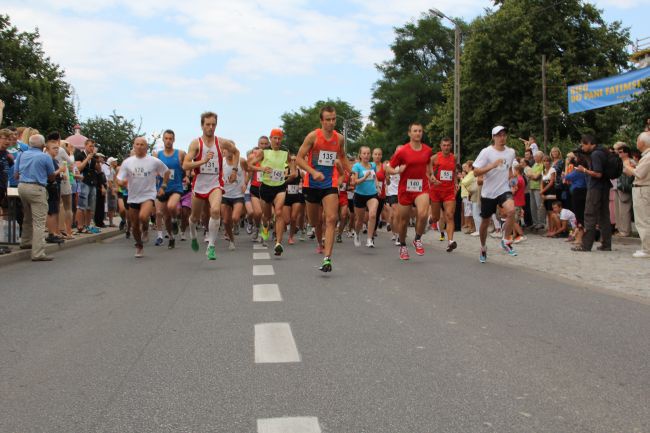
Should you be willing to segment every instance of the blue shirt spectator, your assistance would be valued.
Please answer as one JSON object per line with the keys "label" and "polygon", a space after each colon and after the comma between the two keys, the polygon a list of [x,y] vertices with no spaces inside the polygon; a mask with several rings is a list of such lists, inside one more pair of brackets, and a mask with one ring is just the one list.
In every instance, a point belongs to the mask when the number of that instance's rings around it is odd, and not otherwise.
{"label": "blue shirt spectator", "polygon": [[585,174],[576,170],[574,170],[564,176],[566,181],[570,182],[570,191],[572,192],[578,188],[583,189],[587,189],[587,182]]}
{"label": "blue shirt spectator", "polygon": [[51,157],[39,148],[34,147],[30,147],[27,151],[20,153],[13,168],[19,173],[19,183],[37,183],[44,187],[47,185],[48,177],[54,174],[54,165]]}
{"label": "blue shirt spectator", "polygon": [[[28,150],[29,146],[22,142],[18,141],[15,146],[7,148],[7,152],[12,155],[15,161],[18,155]],[[18,186],[18,180],[14,178],[15,166],[11,166],[7,168],[7,173],[9,181],[9,186],[14,188]]]}

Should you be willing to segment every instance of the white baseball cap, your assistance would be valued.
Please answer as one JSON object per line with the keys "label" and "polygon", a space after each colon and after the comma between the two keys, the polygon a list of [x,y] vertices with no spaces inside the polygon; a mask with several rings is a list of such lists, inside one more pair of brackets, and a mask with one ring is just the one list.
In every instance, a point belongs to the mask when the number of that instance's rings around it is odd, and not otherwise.
{"label": "white baseball cap", "polygon": [[500,125],[496,126],[492,129],[492,136],[494,136],[501,132],[501,131],[505,131],[507,129],[503,126]]}
{"label": "white baseball cap", "polygon": [[112,164],[110,163],[115,162],[118,160],[114,157],[109,157],[107,161],[108,164]]}

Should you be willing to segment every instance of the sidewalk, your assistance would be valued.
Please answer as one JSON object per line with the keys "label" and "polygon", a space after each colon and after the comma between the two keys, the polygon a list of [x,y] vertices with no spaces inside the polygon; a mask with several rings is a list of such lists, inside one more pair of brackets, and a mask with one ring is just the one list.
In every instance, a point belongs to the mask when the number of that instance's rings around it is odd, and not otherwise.
{"label": "sidewalk", "polygon": [[[493,264],[526,268],[552,277],[569,280],[575,284],[603,289],[629,295],[650,299],[650,260],[633,258],[632,254],[640,248],[640,240],[631,238],[613,239],[612,252],[600,252],[595,249],[598,243],[594,244],[592,252],[574,252],[570,250],[571,244],[562,239],[554,239],[527,233],[528,240],[515,245],[518,257],[509,257],[499,246],[500,239],[488,236],[487,244],[488,250],[488,261],[486,265]],[[456,231],[454,238],[459,246],[452,254],[460,254],[474,258],[478,261],[480,243],[478,238]],[[435,231],[428,231],[423,237],[423,242],[442,254],[446,254],[447,241],[439,242],[439,234]],[[412,228],[408,237],[412,239]]]}
{"label": "sidewalk", "polygon": [[[116,227],[111,228],[105,227],[100,234],[89,234],[75,235],[75,239],[66,241],[62,244],[47,244],[46,249],[46,253],[56,258],[56,252],[61,250],[99,241],[116,236],[123,233]],[[8,247],[12,249],[12,253],[0,255],[0,267],[12,263],[23,260],[31,260],[31,250],[21,250],[18,245],[12,245]]]}

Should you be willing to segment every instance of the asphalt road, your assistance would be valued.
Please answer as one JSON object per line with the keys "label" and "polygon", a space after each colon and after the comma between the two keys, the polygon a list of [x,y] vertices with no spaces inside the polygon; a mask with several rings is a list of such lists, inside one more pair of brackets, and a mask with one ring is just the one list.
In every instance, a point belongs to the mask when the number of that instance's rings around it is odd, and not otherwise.
{"label": "asphalt road", "polygon": [[[530,273],[439,251],[441,246],[428,247],[428,255],[402,263],[384,233],[373,250],[353,247],[350,239],[335,248],[333,273],[324,275],[315,268],[321,263],[310,241],[287,247],[282,258],[253,259],[254,253],[264,253],[243,237],[236,252],[225,251],[223,240],[217,245],[217,262],[208,262],[203,253],[192,253],[187,242],[179,242],[176,250],[148,245],[143,259],[134,260],[132,244],[123,239],[61,251],[52,263],[23,262],[0,268],[0,432],[221,432],[298,433],[533,432],[650,432],[650,306]],[[253,275],[254,265],[257,272],[272,271],[273,275]]]}

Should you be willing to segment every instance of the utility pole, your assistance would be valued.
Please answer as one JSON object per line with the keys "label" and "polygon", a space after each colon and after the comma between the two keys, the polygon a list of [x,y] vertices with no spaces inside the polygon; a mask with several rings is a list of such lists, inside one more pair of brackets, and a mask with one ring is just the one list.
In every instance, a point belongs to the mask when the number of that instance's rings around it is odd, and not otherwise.
{"label": "utility pole", "polygon": [[542,54],[542,82],[543,104],[543,145],[544,153],[547,154],[548,136],[548,124],[547,101],[547,96],[546,73],[546,56]]}
{"label": "utility pole", "polygon": [[460,150],[461,135],[460,128],[460,74],[461,70],[460,61],[460,54],[461,32],[459,22],[456,20],[451,18],[437,9],[433,8],[428,10],[433,14],[442,19],[446,19],[454,24],[455,34],[454,40],[455,44],[454,59],[454,150],[453,150],[457,161],[459,164],[461,159]]}

